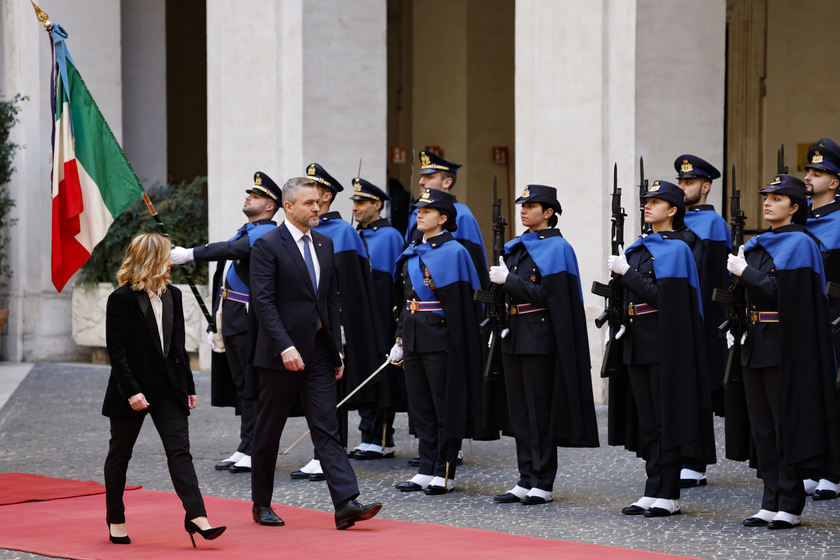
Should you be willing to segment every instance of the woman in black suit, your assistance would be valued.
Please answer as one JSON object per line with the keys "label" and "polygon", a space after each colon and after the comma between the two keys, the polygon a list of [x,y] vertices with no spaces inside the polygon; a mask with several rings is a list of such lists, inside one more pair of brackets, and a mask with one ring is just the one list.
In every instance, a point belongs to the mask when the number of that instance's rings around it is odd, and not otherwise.
{"label": "woman in black suit", "polygon": [[111,421],[111,435],[108,454],[104,467],[107,515],[110,542],[129,545],[125,522],[123,497],[128,463],[145,417],[150,414],[163,443],[174,487],[186,510],[185,527],[195,547],[193,535],[196,531],[209,541],[221,535],[226,527],[212,528],[208,522],[189,448],[188,414],[198,403],[185,345],[185,332],[181,293],[175,286],[168,287],[172,262],[170,258],[170,240],[158,234],[142,234],[131,242],[117,275],[120,287],[109,296],[106,314],[106,341],[112,367],[102,411]]}

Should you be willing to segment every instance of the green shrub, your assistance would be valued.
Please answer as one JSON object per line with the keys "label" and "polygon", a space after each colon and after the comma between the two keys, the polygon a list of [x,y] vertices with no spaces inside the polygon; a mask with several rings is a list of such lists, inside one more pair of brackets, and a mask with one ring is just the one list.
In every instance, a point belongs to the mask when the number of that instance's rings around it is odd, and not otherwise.
{"label": "green shrub", "polygon": [[[206,244],[208,240],[207,227],[206,177],[199,176],[189,183],[161,185],[157,182],[146,190],[174,245],[193,247]],[[142,198],[114,221],[104,239],[97,245],[87,263],[82,267],[79,282],[84,288],[90,288],[101,282],[110,282],[116,287],[116,273],[124,257],[126,248],[132,239],[142,233],[160,232]],[[195,283],[207,284],[207,263],[193,263],[186,265]],[[186,282],[178,267],[174,266],[172,277],[173,282]]]}
{"label": "green shrub", "polygon": [[9,239],[8,229],[18,221],[9,217],[15,202],[11,197],[6,186],[11,180],[14,169],[12,164],[14,155],[20,146],[9,141],[10,132],[13,126],[19,122],[17,115],[20,110],[19,103],[28,99],[18,94],[14,99],[0,102],[0,288],[5,288],[13,272],[8,263],[6,249]]}

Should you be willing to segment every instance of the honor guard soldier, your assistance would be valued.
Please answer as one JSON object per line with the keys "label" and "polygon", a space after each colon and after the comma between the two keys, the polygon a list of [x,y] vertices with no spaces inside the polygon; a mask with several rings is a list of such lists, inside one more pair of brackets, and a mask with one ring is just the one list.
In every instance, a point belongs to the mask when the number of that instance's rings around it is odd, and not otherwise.
{"label": "honor guard soldier", "polygon": [[410,417],[419,440],[419,466],[417,476],[396,485],[397,489],[404,492],[424,490],[427,495],[444,494],[453,490],[457,456],[462,438],[483,436],[483,351],[478,325],[483,317],[481,305],[473,300],[473,293],[480,285],[468,251],[454,240],[452,233],[457,228],[455,196],[441,190],[428,188],[414,204],[418,209],[416,224],[422,235],[404,251],[397,262],[401,313],[396,332],[396,341],[389,355],[390,362],[404,362]]}
{"label": "honor guard soldier", "polygon": [[[456,201],[454,205],[457,213],[457,229],[452,232],[454,237],[468,250],[482,286],[486,287],[489,281],[487,260],[480,228],[469,207]],[[421,150],[419,156],[421,164],[419,183],[421,187],[421,195],[427,189],[431,188],[450,193],[457,180],[457,172],[463,165],[447,161],[429,150]],[[423,235],[418,231],[416,222],[417,210],[415,209],[410,218],[405,240],[408,244]]]}
{"label": "honor guard soldier", "polygon": [[[353,183],[353,214],[358,223],[357,230],[363,244],[371,266],[377,316],[385,340],[393,340],[396,324],[394,312],[395,300],[394,290],[396,261],[403,249],[403,238],[399,231],[390,225],[388,220],[379,216],[384,203],[390,197],[381,189],[362,178],[354,178]],[[393,425],[396,409],[405,410],[404,383],[402,369],[390,363],[379,375],[383,380],[378,384],[376,408],[359,408],[362,442],[347,455],[359,460],[378,459],[394,456],[394,430]]]}
{"label": "honor guard soldier", "polygon": [[653,226],[653,233],[639,239],[624,252],[608,257],[608,269],[618,276],[627,304],[623,350],[630,392],[615,390],[611,378],[610,405],[629,411],[627,421],[611,427],[610,444],[622,444],[645,459],[647,480],[642,498],[621,510],[623,514],[650,517],[668,516],[680,513],[680,465],[687,460],[705,465],[715,463],[715,446],[699,281],[693,256],[681,236],[673,233],[683,225],[685,212],[684,193],[675,184],[655,180],[645,196],[645,221]]}
{"label": "honor guard soldier", "polygon": [[[839,472],[837,410],[835,390],[836,369],[830,337],[823,261],[816,243],[803,229],[808,213],[805,182],[791,175],[780,174],[760,193],[764,194],[763,215],[772,228],[749,240],[736,255],[729,255],[727,267],[745,289],[748,312],[747,329],[741,343],[741,360],[744,388],[758,475],[762,479],[764,488],[760,511],[743,521],[743,526],[788,529],[799,525],[806,500],[803,479]],[[728,342],[734,342],[732,333],[727,333]]]}
{"label": "honor guard soldier", "polygon": [[519,481],[511,490],[493,499],[500,503],[544,504],[553,500],[553,486],[558,466],[557,447],[597,447],[599,443],[591,380],[588,338],[576,256],[572,248],[555,227],[562,210],[554,187],[529,184],[515,202],[522,205],[520,219],[527,232],[508,243],[498,265],[490,268],[490,281],[503,287],[509,311],[508,333],[500,340],[510,417],[515,439]]}
{"label": "honor guard soldier", "polygon": [[240,443],[235,453],[214,467],[218,470],[228,470],[235,473],[251,471],[251,449],[258,402],[256,382],[248,382],[248,359],[256,333],[256,324],[249,312],[249,273],[251,248],[258,238],[277,227],[273,218],[280,206],[281,190],[266,173],[258,171],[254,176],[254,185],[245,190],[247,194],[242,211],[249,220],[230,240],[193,248],[174,247],[171,253],[173,263],[183,264],[192,260],[203,262],[218,261],[213,281],[213,314],[216,319],[217,333],[208,332],[208,343],[213,351],[211,369],[211,405],[216,406],[233,406],[241,416]]}
{"label": "honor guard soldier", "polygon": [[[807,174],[804,179],[807,193],[811,201],[811,210],[804,228],[816,241],[823,259],[826,281],[840,284],[840,211],[840,203],[836,199],[840,185],[840,146],[828,138],[823,138],[810,148],[808,154]],[[814,480],[805,480],[807,494],[813,493],[813,500],[819,501],[837,498],[840,491],[840,476],[828,476],[825,472],[814,489]],[[840,317],[840,298],[829,296],[829,319],[832,321]],[[840,357],[840,333],[835,333],[830,336],[836,357]]]}
{"label": "honor guard soldier", "polygon": [[[316,185],[320,194],[319,211],[319,223],[313,230],[328,236],[333,242],[340,300],[342,341],[344,355],[345,373],[338,385],[339,400],[356,387],[385,360],[387,348],[381,333],[376,305],[370,266],[363,242],[352,226],[342,219],[339,211],[329,211],[336,195],[344,190],[343,186],[336,180],[317,162],[306,166],[306,177]],[[377,385],[385,378],[380,377],[373,380],[338,412],[343,446],[347,447],[347,408],[371,408],[376,406]],[[317,456],[300,470],[290,473],[293,479],[324,480]]]}
{"label": "honor guard soldier", "polygon": [[[729,276],[726,272],[725,265],[731,246],[731,231],[726,221],[715,210],[714,206],[706,202],[713,182],[721,176],[720,172],[708,162],[694,155],[684,154],[675,159],[674,165],[679,186],[685,193],[685,226],[696,236],[692,250],[695,257],[700,284],[713,409],[717,415],[724,414],[724,400],[723,381],[726,364],[726,342],[717,333],[717,327],[726,320],[726,305],[712,301],[712,295],[715,288],[725,291],[729,288]],[[684,488],[707,485],[706,464],[684,464],[680,476],[680,486]]]}

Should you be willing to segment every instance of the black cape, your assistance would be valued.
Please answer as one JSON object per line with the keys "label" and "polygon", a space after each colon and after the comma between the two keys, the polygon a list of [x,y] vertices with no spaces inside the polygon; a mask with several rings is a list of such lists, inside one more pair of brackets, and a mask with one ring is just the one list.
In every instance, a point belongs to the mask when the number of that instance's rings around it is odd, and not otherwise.
{"label": "black cape", "polygon": [[541,275],[540,285],[545,289],[548,297],[550,315],[555,337],[557,352],[555,367],[555,378],[551,412],[551,431],[556,445],[566,447],[599,447],[599,441],[591,378],[591,366],[585,314],[576,256],[571,246],[562,236],[559,230],[551,228],[525,234],[505,244],[505,254],[509,255],[523,247],[532,258]]}

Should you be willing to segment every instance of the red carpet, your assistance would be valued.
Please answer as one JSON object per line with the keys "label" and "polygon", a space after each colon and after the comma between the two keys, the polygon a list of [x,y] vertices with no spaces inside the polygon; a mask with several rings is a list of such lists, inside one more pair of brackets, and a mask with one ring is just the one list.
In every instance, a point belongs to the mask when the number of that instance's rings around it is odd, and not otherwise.
{"label": "red carpet", "polygon": [[[104,485],[93,481],[78,481],[54,478],[31,474],[15,473],[0,473],[0,505],[14,504],[32,501],[45,501],[106,493]],[[138,486],[126,487],[130,490],[141,488]]]}
{"label": "red carpet", "polygon": [[217,525],[228,525],[228,531],[216,541],[204,541],[196,534],[198,548],[193,551],[188,535],[183,529],[183,511],[176,494],[139,489],[125,494],[127,518],[132,545],[115,545],[108,542],[103,495],[77,497],[60,501],[22,503],[0,507],[0,547],[62,558],[85,559],[103,559],[118,558],[161,560],[183,558],[185,554],[195,554],[205,558],[245,558],[249,560],[287,558],[328,559],[385,558],[421,558],[429,560],[457,551],[458,558],[505,559],[527,556],[531,560],[547,559],[558,560],[609,558],[619,560],[671,560],[684,557],[612,547],[519,536],[483,530],[379,519],[365,521],[346,531],[336,531],[332,514],[287,506],[274,506],[275,510],[286,522],[286,527],[261,527],[251,520],[249,501],[204,497],[210,520]]}

